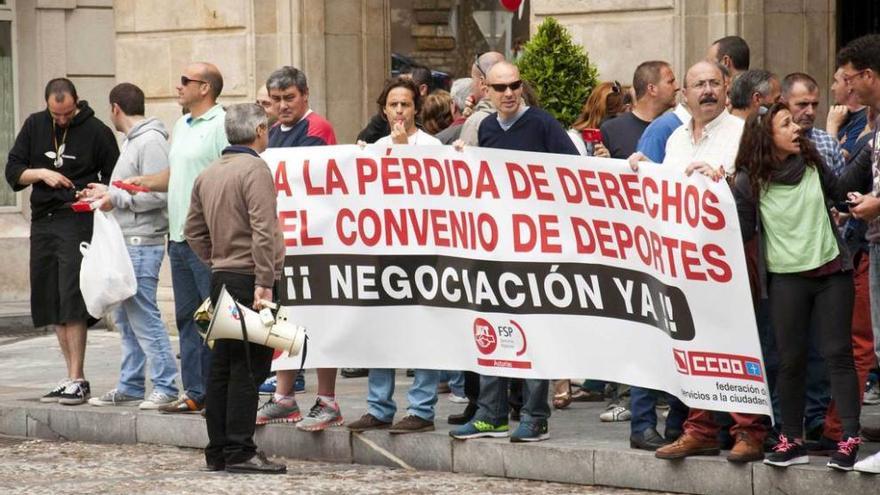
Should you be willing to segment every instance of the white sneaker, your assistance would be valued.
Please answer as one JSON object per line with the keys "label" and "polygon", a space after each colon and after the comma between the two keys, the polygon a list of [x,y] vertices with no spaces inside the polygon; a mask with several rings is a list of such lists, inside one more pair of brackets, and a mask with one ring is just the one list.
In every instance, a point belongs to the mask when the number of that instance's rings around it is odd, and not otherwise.
{"label": "white sneaker", "polygon": [[880,404],[880,383],[872,382],[866,390],[863,397],[863,405],[875,405]]}
{"label": "white sneaker", "polygon": [[609,405],[608,407],[599,417],[602,422],[622,422],[631,420],[631,411],[624,407],[616,405]]}
{"label": "white sneaker", "polygon": [[449,393],[448,400],[454,403],[460,403],[458,404],[468,403],[469,399],[466,397],[459,396],[453,393]]}
{"label": "white sneaker", "polygon": [[139,409],[144,410],[157,410],[160,406],[171,403],[177,400],[178,396],[171,396],[160,392],[154,389],[148,398],[139,404]]}
{"label": "white sneaker", "polygon": [[880,452],[879,452],[855,463],[853,470],[864,473],[875,474],[880,474]]}

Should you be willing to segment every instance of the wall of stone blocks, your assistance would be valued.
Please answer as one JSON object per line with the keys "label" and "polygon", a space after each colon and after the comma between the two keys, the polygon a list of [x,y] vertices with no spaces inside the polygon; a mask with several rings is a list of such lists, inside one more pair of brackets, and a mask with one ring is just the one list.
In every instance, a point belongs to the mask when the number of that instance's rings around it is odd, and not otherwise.
{"label": "wall of stone blocks", "polygon": [[[574,0],[532,0],[532,33],[544,18],[553,16],[569,29],[575,41],[586,48],[593,63],[597,65],[602,79],[631,82],[633,69],[642,61],[653,59],[667,60],[672,64],[678,77],[682,79],[688,67],[705,56],[710,43],[723,36],[738,35],[746,39],[751,49],[751,66],[765,68],[783,76],[789,72],[800,71],[812,74],[820,83],[822,96],[819,114],[825,116],[834,66],[836,48],[836,0],[593,0],[589,2]],[[825,125],[823,116],[816,123],[820,126]]]}

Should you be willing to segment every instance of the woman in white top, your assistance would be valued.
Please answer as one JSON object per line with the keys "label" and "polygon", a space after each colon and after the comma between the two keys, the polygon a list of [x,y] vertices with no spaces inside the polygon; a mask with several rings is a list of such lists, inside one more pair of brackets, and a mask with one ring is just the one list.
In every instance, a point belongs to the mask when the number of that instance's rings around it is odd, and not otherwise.
{"label": "woman in white top", "polygon": [[443,145],[439,140],[416,127],[415,118],[421,108],[421,99],[418,88],[410,78],[398,77],[387,83],[378,101],[382,111],[389,123],[391,130],[390,134],[379,139],[375,143],[380,145],[401,144],[424,145]]}

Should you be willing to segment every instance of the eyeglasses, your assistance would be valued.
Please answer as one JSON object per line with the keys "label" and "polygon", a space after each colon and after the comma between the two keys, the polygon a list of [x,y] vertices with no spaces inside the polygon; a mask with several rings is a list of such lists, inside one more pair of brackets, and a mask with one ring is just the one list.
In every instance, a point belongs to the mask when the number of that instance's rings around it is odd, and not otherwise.
{"label": "eyeglasses", "polygon": [[507,84],[488,84],[492,89],[500,93],[504,93],[508,88],[513,91],[517,91],[522,85],[522,80],[518,80]]}
{"label": "eyeglasses", "polygon": [[479,52],[475,54],[474,64],[478,70],[482,75],[483,78],[487,77],[485,72],[480,65],[479,62],[480,57],[484,54],[483,52]]}
{"label": "eyeglasses", "polygon": [[700,89],[704,87],[708,87],[711,89],[717,89],[721,87],[723,83],[719,80],[715,79],[708,79],[694,82],[690,86],[694,88]]}
{"label": "eyeglasses", "polygon": [[201,83],[208,84],[208,82],[203,80],[191,79],[186,76],[181,76],[180,81],[182,86],[185,86],[192,82],[196,82]]}
{"label": "eyeglasses", "polygon": [[853,79],[860,76],[869,70],[870,69],[863,69],[853,74],[849,74],[843,73],[841,75],[842,78],[846,84],[850,84]]}

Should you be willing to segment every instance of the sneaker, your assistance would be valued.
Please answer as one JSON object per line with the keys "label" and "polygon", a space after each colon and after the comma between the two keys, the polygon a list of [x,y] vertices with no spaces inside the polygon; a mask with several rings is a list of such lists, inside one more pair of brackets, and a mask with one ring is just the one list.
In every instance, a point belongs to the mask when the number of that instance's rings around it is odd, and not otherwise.
{"label": "sneaker", "polygon": [[389,434],[401,434],[434,431],[435,427],[433,422],[414,415],[410,414],[391,426],[389,430]]}
{"label": "sneaker", "polygon": [[65,378],[57,383],[56,386],[47,393],[40,398],[40,402],[46,403],[57,402],[64,391],[71,382],[70,378]]}
{"label": "sneaker", "polygon": [[257,451],[255,455],[250,459],[246,461],[234,464],[227,464],[225,467],[226,472],[230,473],[251,474],[283,474],[287,472],[287,466],[283,464],[273,462],[268,459],[263,452]]}
{"label": "sneaker", "polygon": [[879,452],[858,462],[854,466],[854,470],[863,473],[876,474],[880,474],[880,452]]}
{"label": "sneaker", "polygon": [[631,420],[631,411],[624,407],[612,404],[607,407],[606,411],[605,411],[598,416],[602,422],[623,422]]}
{"label": "sneaker", "polygon": [[449,397],[448,395],[448,400],[454,403],[468,403],[469,401],[468,397],[460,396],[454,393],[450,393]]}
{"label": "sneaker", "polygon": [[263,425],[271,423],[295,423],[302,420],[300,409],[295,401],[290,406],[276,402],[274,396],[260,406],[257,412],[256,421],[256,425]]}
{"label": "sneaker", "polygon": [[277,384],[277,378],[274,374],[265,380],[259,387],[259,394],[274,394],[276,390]]}
{"label": "sneaker", "polygon": [[491,438],[501,438],[508,437],[510,433],[508,424],[495,425],[486,421],[478,420],[474,420],[450,431],[450,436],[457,439],[468,439],[488,437]]}
{"label": "sneaker", "polygon": [[549,438],[548,423],[546,420],[532,420],[528,421],[522,421],[514,432],[510,433],[510,441],[514,443],[527,442],[536,442],[545,440]]}
{"label": "sneaker", "polygon": [[343,378],[353,378],[368,377],[369,369],[359,368],[342,368],[340,373]]}
{"label": "sneaker", "polygon": [[90,397],[90,386],[88,381],[82,380],[77,380],[69,383],[59,397],[58,402],[65,405],[77,405],[82,404],[88,401]]}
{"label": "sneaker", "polygon": [[117,389],[112,389],[100,397],[91,398],[87,401],[90,405],[99,407],[106,406],[115,406],[134,405],[139,402],[143,401],[143,397],[131,396],[118,391]]}
{"label": "sneaker", "polygon": [[382,421],[368,413],[347,426],[350,431],[355,432],[361,432],[376,429],[383,429],[391,427],[392,423],[388,422]]}
{"label": "sneaker", "polygon": [[857,459],[858,452],[861,439],[857,437],[851,437],[838,443],[837,450],[831,454],[831,458],[826,466],[830,468],[842,471],[852,471]]}
{"label": "sneaker", "polygon": [[319,398],[312,407],[306,417],[296,424],[296,428],[303,431],[314,432],[321,431],[332,426],[342,426],[344,421],[339,408],[338,403],[334,402],[332,406],[323,401]]}
{"label": "sneaker", "polygon": [[295,379],[294,388],[294,393],[301,393],[305,391],[306,386],[305,381],[305,377],[304,373],[298,373]]}
{"label": "sneaker", "polygon": [[763,462],[766,464],[779,467],[787,467],[792,465],[805,464],[809,464],[809,457],[806,450],[802,445],[795,442],[790,442],[785,435],[780,435],[779,440],[775,447],[773,448],[773,452],[768,455]]}
{"label": "sneaker", "polygon": [[880,404],[880,383],[876,382],[871,382],[865,392],[863,398],[863,405],[875,405]]}
{"label": "sneaker", "polygon": [[163,406],[170,404],[178,400],[178,396],[173,396],[154,390],[153,390],[149,397],[144,401],[139,404],[139,409],[144,410],[156,410]]}
{"label": "sneaker", "polygon": [[164,413],[199,413],[204,408],[204,404],[200,404],[190,398],[184,393],[175,401],[162,405],[157,408],[158,411]]}

